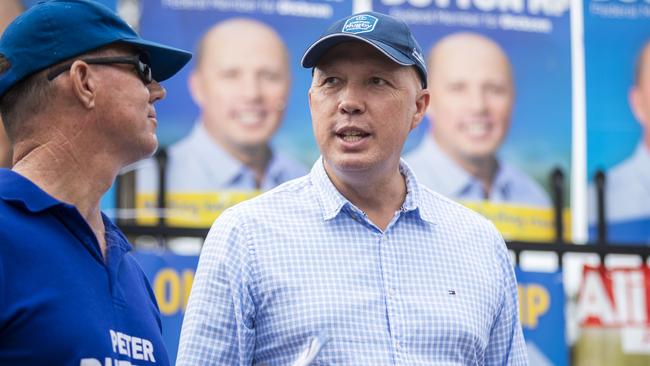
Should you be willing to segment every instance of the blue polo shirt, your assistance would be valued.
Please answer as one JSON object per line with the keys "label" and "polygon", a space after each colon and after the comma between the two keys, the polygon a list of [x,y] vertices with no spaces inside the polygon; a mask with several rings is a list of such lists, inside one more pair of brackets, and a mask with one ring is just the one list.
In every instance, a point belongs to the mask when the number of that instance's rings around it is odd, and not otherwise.
{"label": "blue polo shirt", "polygon": [[98,243],[90,227],[74,206],[57,200],[17,173],[6,169],[0,169],[0,365],[61,365],[90,366],[121,365],[170,365],[162,340],[159,311],[152,291],[141,269],[129,253],[131,246],[116,226],[105,215],[103,219],[106,229],[107,254],[105,260],[101,254]]}

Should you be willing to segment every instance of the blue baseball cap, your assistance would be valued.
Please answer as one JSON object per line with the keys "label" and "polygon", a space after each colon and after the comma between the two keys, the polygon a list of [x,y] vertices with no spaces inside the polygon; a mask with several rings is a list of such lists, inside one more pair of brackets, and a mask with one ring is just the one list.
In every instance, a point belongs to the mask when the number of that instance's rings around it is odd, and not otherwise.
{"label": "blue baseball cap", "polygon": [[148,62],[152,70],[152,76],[157,81],[163,81],[174,75],[189,61],[192,56],[189,52],[142,39],[131,27],[108,7],[89,0],[49,0],[37,4],[16,18],[5,30],[0,41],[0,54],[6,58],[11,66],[0,77],[0,98],[13,86],[26,77],[48,67],[76,56],[113,43],[131,45],[148,54]]}
{"label": "blue baseball cap", "polygon": [[415,66],[421,79],[423,87],[427,88],[427,73],[426,64],[420,46],[413,36],[407,24],[400,19],[384,14],[376,12],[363,12],[346,17],[337,21],[324,32],[317,41],[312,44],[303,55],[301,63],[304,68],[312,68],[316,66],[321,58],[330,48],[344,42],[355,41],[362,41],[374,47],[396,63],[406,66]]}

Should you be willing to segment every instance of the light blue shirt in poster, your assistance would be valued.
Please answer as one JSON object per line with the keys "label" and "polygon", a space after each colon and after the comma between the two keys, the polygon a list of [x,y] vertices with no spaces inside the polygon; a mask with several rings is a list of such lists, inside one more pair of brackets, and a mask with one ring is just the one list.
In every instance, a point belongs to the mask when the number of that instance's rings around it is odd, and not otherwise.
{"label": "light blue shirt in poster", "polygon": [[[445,153],[439,147],[429,133],[416,148],[406,155],[405,159],[416,175],[421,184],[445,196],[457,201],[485,201],[485,196],[481,183],[457,164]],[[495,203],[503,203],[541,208],[550,208],[552,203],[544,189],[521,171],[499,160],[495,179],[489,194],[489,201]]]}
{"label": "light blue shirt in poster", "polygon": [[[303,165],[276,151],[273,152],[262,181],[260,188],[256,187],[255,177],[253,172],[221,148],[208,134],[203,124],[199,122],[185,138],[170,146],[168,152],[167,175],[167,191],[172,192],[210,192],[222,190],[268,190],[286,181],[306,174],[307,170]],[[155,160],[150,159],[138,165],[137,180],[137,186],[138,192],[150,192],[157,191],[158,183],[158,172]]]}
{"label": "light blue shirt in poster", "polygon": [[384,231],[374,225],[363,212],[344,197],[332,183],[319,158],[309,175],[286,183],[266,193],[226,210],[213,225],[203,247],[182,328],[177,366],[226,365],[290,365],[316,341],[324,345],[311,365],[527,365],[527,355],[518,315],[517,288],[513,268],[503,239],[488,220],[464,207],[421,186],[405,163],[399,167],[406,180],[407,192],[404,202]]}
{"label": "light blue shirt in poster", "polygon": [[[650,150],[641,142],[632,155],[606,172],[606,182],[605,199],[606,219],[608,227],[608,240],[615,241],[650,243]],[[592,234],[595,234],[595,226],[597,222],[596,192],[593,182],[589,190],[589,197],[590,207],[589,211]]]}

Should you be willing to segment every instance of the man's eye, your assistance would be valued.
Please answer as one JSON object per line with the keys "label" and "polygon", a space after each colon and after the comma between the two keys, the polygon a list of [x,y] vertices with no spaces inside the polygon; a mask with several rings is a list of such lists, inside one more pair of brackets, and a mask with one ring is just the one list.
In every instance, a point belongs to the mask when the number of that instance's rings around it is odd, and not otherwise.
{"label": "man's eye", "polygon": [[268,71],[263,71],[259,73],[259,76],[261,80],[274,82],[283,80],[283,76],[280,72]]}
{"label": "man's eye", "polygon": [[335,85],[338,83],[339,79],[335,77],[328,77],[323,80],[323,85]]}
{"label": "man's eye", "polygon": [[226,69],[228,70],[224,70],[220,71],[218,75],[223,79],[234,79],[238,78],[240,74],[237,70],[231,69]]}
{"label": "man's eye", "polygon": [[505,85],[495,84],[492,83],[485,86],[485,92],[486,92],[493,95],[502,95],[507,93],[508,91],[507,87]]}
{"label": "man's eye", "polygon": [[383,79],[379,77],[372,77],[370,80],[371,84],[381,86],[381,85],[385,85],[387,83],[386,80]]}

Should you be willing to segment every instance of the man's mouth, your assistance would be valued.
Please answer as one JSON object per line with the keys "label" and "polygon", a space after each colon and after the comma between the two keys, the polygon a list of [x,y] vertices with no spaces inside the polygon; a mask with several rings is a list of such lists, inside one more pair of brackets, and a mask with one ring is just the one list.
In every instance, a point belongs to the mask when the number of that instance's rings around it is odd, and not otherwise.
{"label": "man's mouth", "polygon": [[244,126],[253,126],[259,124],[263,122],[266,116],[266,112],[259,110],[254,111],[240,111],[235,114],[234,119],[239,123]]}
{"label": "man's mouth", "polygon": [[463,125],[462,130],[469,136],[473,138],[482,138],[490,134],[493,128],[493,124],[486,121],[479,122],[476,121],[472,122],[468,122]]}
{"label": "man's mouth", "polygon": [[360,129],[356,128],[342,128],[335,132],[336,136],[346,142],[352,143],[357,142],[369,136],[370,134]]}
{"label": "man's mouth", "polygon": [[356,142],[369,135],[358,131],[348,131],[337,135],[346,142]]}

